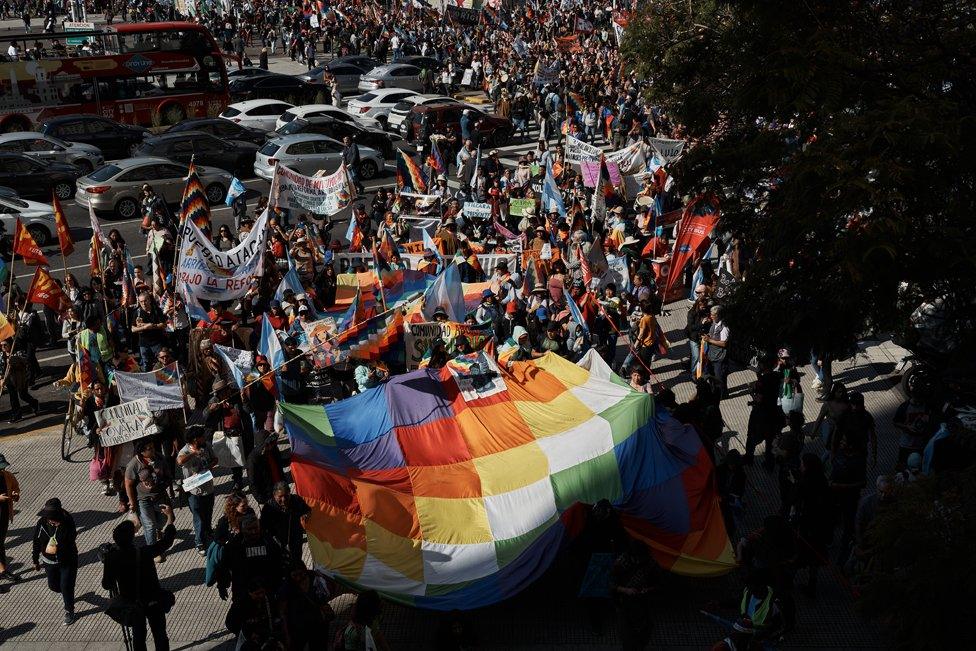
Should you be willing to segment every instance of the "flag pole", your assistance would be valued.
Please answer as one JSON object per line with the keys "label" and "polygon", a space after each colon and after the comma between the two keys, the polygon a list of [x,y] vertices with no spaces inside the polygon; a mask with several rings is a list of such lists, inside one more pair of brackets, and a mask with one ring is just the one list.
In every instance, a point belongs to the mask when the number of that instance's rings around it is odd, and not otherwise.
{"label": "flag pole", "polygon": [[385,295],[383,286],[378,254],[377,253],[377,247],[375,239],[373,245],[373,251],[374,271],[377,279],[380,298],[383,312],[387,312],[388,310],[385,299]]}
{"label": "flag pole", "polygon": [[7,294],[7,298],[6,315],[9,316],[11,308],[12,289],[15,277],[16,248],[14,248],[9,269],[9,278]]}

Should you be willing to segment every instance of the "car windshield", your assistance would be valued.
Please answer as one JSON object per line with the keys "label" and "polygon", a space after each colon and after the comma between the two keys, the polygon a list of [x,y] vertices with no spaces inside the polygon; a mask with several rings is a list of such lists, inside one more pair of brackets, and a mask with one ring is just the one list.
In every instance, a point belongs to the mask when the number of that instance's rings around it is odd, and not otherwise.
{"label": "car windshield", "polygon": [[46,138],[47,140],[56,144],[62,147],[67,148],[71,147],[69,143],[56,137],[48,135]]}
{"label": "car windshield", "polygon": [[259,151],[260,154],[267,156],[273,156],[277,152],[280,147],[280,144],[276,142],[269,142],[265,143]]}
{"label": "car windshield", "polygon": [[285,135],[296,133],[301,133],[309,125],[308,121],[300,118],[287,122],[278,129],[277,130],[278,133]]}
{"label": "car windshield", "polygon": [[232,107],[227,107],[221,114],[222,117],[234,117],[241,114],[241,112],[239,109]]}
{"label": "car windshield", "polygon": [[378,97],[376,93],[369,92],[360,96],[357,100],[363,103],[367,103],[372,101]]}
{"label": "car windshield", "polygon": [[2,199],[0,199],[0,203],[7,206],[12,207],[23,209],[29,207],[29,204],[27,202],[14,197],[5,197]]}
{"label": "car windshield", "polygon": [[98,182],[106,181],[118,174],[122,170],[118,166],[109,164],[111,165],[105,165],[95,170],[91,174],[87,175],[89,179]]}

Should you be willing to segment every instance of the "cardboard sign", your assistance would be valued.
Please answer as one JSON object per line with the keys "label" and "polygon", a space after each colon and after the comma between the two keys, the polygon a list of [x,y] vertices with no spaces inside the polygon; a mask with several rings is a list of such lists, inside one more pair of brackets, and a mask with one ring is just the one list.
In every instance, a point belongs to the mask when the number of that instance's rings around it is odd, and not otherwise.
{"label": "cardboard sign", "polygon": [[100,444],[104,447],[109,447],[125,443],[149,436],[157,434],[158,430],[153,417],[148,398],[141,399],[123,403],[113,407],[109,407],[96,412],[96,418],[99,429]]}

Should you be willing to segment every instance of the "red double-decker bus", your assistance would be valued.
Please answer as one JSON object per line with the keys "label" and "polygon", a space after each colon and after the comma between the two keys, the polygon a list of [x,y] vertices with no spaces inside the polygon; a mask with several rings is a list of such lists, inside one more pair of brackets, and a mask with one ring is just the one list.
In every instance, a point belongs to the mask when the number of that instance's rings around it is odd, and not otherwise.
{"label": "red double-decker bus", "polygon": [[0,37],[0,51],[6,52],[13,42],[20,51],[19,60],[0,60],[0,131],[26,131],[52,117],[65,114],[96,114],[124,123],[148,126],[172,124],[188,117],[217,116],[229,102],[227,74],[223,56],[209,31],[203,26],[187,22],[162,23],[119,24],[92,31]]}

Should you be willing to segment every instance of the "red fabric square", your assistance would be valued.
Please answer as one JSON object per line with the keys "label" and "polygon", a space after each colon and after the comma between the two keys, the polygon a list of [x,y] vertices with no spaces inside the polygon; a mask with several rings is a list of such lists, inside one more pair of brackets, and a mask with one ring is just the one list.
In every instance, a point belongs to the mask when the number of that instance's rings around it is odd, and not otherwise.
{"label": "red fabric square", "polygon": [[423,424],[396,428],[396,435],[405,460],[408,466],[446,465],[470,460],[472,457],[462,436],[456,420],[444,418]]}

